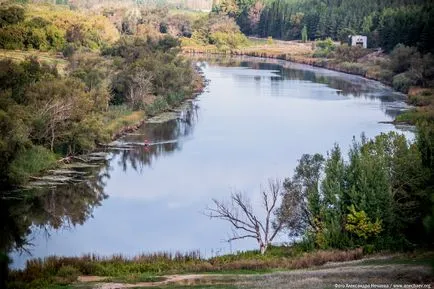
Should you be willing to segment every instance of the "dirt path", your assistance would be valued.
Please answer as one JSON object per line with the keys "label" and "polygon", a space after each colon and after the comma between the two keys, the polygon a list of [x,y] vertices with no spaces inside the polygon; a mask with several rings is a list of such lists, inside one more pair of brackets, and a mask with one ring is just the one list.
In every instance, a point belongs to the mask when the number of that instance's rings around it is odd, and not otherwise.
{"label": "dirt path", "polygon": [[217,281],[228,276],[228,280],[237,275],[226,275],[192,274],[186,274],[184,275],[165,275],[163,281],[151,282],[126,283],[122,283],[102,282],[108,277],[94,276],[80,276],[78,280],[79,282],[84,283],[96,282],[93,288],[98,289],[116,289],[125,288],[148,287],[152,287],[170,285],[174,284],[183,285],[208,284],[212,284],[221,283]]}
{"label": "dirt path", "polygon": [[165,280],[157,282],[142,282],[133,284],[102,282],[105,277],[92,276],[80,277],[79,281],[83,283],[96,282],[93,288],[98,289],[114,289],[144,287],[151,287],[171,285],[189,285],[222,284],[231,284],[241,288],[263,289],[268,288],[279,289],[298,288],[396,288],[392,285],[401,285],[422,284],[426,287],[418,287],[421,288],[434,288],[434,277],[431,267],[422,265],[393,264],[377,265],[363,265],[362,263],[346,262],[341,264],[328,265],[312,269],[287,271],[265,274],[252,275],[220,274],[200,274],[178,275],[170,275],[164,276]]}

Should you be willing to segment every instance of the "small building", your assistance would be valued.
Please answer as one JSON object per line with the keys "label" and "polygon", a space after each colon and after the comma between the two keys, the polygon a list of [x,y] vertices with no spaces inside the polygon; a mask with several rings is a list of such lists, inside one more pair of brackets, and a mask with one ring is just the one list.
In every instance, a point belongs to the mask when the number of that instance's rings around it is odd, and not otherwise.
{"label": "small building", "polygon": [[350,35],[349,38],[349,45],[352,46],[357,46],[365,48],[367,48],[367,36],[357,35]]}

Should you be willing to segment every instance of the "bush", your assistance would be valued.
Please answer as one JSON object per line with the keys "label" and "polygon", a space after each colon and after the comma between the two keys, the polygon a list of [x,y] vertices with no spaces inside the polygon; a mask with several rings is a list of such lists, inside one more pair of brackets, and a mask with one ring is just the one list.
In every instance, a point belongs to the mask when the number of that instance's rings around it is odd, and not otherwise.
{"label": "bush", "polygon": [[15,24],[16,24],[23,21],[24,19],[24,8],[23,8],[19,6],[1,6],[0,9],[0,27],[2,28],[8,25]]}
{"label": "bush", "polygon": [[409,89],[412,85],[416,84],[416,81],[410,77],[411,76],[407,73],[401,73],[399,74],[394,76],[392,81],[392,85],[395,90],[405,93],[407,93]]}
{"label": "bush", "polygon": [[331,38],[327,38],[326,40],[317,40],[315,43],[316,48],[314,53],[313,56],[313,57],[318,58],[327,58],[332,56],[332,52],[334,51],[336,47]]}
{"label": "bush", "polygon": [[216,45],[218,49],[223,50],[234,49],[247,45],[248,41],[247,37],[243,34],[239,32],[234,33],[234,32],[229,33],[221,32],[215,32],[210,35],[211,43]]}
{"label": "bush", "polygon": [[165,99],[163,97],[159,96],[158,95],[152,104],[146,106],[145,109],[146,114],[150,116],[154,116],[159,113],[160,113],[169,109],[169,105]]}
{"label": "bush", "polygon": [[338,60],[350,62],[354,62],[370,53],[370,51],[361,47],[355,46],[342,45],[337,47],[336,48],[334,54],[334,58],[335,56]]}
{"label": "bush", "polygon": [[391,69],[396,73],[402,73],[408,70],[409,69],[414,58],[420,58],[420,54],[419,53],[415,47],[410,47],[400,44],[398,44],[393,50],[390,54],[390,58],[391,62],[390,61]]}
{"label": "bush", "polygon": [[57,275],[57,276],[61,278],[61,283],[68,284],[75,282],[80,274],[79,270],[74,267],[70,265],[66,265],[68,266],[63,266],[58,270]]}
{"label": "bush", "polygon": [[73,56],[76,51],[76,47],[75,45],[70,43],[71,44],[66,45],[63,50],[62,55],[63,53],[63,56],[68,58]]}
{"label": "bush", "polygon": [[0,30],[0,48],[7,49],[21,49],[25,48],[25,44],[24,43],[26,36],[27,32],[25,28],[23,26],[13,25],[14,26],[9,26]]}
{"label": "bush", "polygon": [[324,40],[317,40],[316,43],[316,47],[320,49],[332,51],[334,51],[336,47],[332,39],[331,38],[327,38]]}

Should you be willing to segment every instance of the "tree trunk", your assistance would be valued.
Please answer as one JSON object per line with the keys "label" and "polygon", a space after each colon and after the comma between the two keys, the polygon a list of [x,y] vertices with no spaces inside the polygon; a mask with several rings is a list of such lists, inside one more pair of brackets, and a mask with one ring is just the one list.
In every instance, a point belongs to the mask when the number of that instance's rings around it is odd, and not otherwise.
{"label": "tree trunk", "polygon": [[54,129],[54,125],[52,125],[51,128],[51,141],[50,148],[51,146],[51,151],[53,151],[54,147],[54,142],[55,136]]}
{"label": "tree trunk", "polygon": [[260,246],[260,251],[261,255],[264,255],[268,247],[268,244],[261,243]]}

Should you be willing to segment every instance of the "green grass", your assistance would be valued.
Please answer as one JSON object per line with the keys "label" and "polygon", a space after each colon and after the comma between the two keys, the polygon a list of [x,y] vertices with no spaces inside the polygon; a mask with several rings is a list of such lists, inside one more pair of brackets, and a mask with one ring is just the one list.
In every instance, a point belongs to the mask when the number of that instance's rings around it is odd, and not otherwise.
{"label": "green grass", "polygon": [[17,183],[23,183],[27,181],[29,177],[37,174],[44,170],[54,167],[56,163],[56,155],[49,150],[41,146],[33,146],[28,149],[21,151],[13,161],[10,166],[10,171],[9,176]]}

